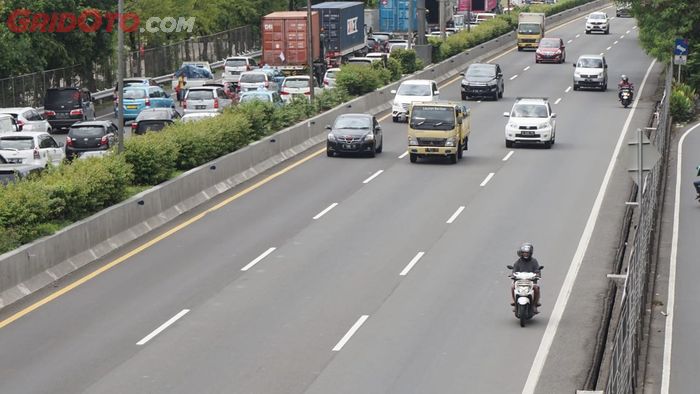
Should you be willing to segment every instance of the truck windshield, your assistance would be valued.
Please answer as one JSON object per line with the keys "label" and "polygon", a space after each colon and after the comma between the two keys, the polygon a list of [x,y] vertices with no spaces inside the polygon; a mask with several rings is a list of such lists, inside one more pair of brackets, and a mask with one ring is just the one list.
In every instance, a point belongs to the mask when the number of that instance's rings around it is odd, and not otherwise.
{"label": "truck windshield", "polygon": [[518,28],[518,33],[523,34],[540,34],[540,25],[535,23],[521,23]]}
{"label": "truck windshield", "polygon": [[413,108],[411,112],[410,127],[414,129],[431,130],[452,130],[455,125],[455,120],[454,109],[450,107],[437,107],[419,106]]}

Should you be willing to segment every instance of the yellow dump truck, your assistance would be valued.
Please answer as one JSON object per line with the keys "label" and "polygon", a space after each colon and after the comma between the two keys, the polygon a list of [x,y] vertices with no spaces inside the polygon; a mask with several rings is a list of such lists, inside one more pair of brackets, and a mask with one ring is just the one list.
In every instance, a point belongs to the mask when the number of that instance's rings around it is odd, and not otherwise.
{"label": "yellow dump truck", "polygon": [[519,51],[521,51],[525,48],[537,49],[541,38],[543,38],[545,33],[545,14],[541,13],[521,12],[519,15],[517,33],[517,46]]}
{"label": "yellow dump truck", "polygon": [[460,103],[444,102],[413,102],[409,108],[408,137],[408,150],[411,162],[415,163],[420,157],[439,156],[448,157],[453,164],[462,158],[463,151],[467,150],[470,132],[470,110],[464,105]]}

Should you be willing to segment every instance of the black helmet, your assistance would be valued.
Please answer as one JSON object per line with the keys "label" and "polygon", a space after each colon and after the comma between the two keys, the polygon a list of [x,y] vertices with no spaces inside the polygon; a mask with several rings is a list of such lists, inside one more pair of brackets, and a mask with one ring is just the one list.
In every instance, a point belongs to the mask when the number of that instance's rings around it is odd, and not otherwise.
{"label": "black helmet", "polygon": [[517,252],[518,257],[519,257],[526,260],[530,260],[532,257],[534,253],[534,246],[530,243],[523,243],[520,247]]}
{"label": "black helmet", "polygon": [[625,82],[628,82],[628,78],[627,76],[623,74],[622,76],[621,74],[621,80]]}

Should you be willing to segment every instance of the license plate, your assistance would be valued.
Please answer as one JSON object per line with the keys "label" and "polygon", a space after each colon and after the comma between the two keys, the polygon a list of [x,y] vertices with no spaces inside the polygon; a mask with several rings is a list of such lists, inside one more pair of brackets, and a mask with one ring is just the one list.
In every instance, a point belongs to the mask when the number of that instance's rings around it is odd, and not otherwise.
{"label": "license plate", "polygon": [[534,131],[528,130],[526,130],[522,132],[523,135],[530,136],[534,135]]}
{"label": "license plate", "polygon": [[585,81],[588,82],[592,82],[592,79],[590,78],[586,78]]}
{"label": "license plate", "polygon": [[426,148],[425,151],[431,153],[435,153],[439,151],[439,149],[437,148]]}
{"label": "license plate", "polygon": [[62,113],[57,113],[55,116],[55,118],[59,119],[63,119],[68,117],[68,114]]}
{"label": "license plate", "polygon": [[204,105],[199,105],[195,106],[195,109],[206,109],[206,106]]}
{"label": "license plate", "polygon": [[126,108],[129,109],[137,109],[137,106],[135,105],[127,105]]}
{"label": "license plate", "polygon": [[350,150],[355,149],[355,145],[351,144],[343,144],[343,149],[347,149]]}

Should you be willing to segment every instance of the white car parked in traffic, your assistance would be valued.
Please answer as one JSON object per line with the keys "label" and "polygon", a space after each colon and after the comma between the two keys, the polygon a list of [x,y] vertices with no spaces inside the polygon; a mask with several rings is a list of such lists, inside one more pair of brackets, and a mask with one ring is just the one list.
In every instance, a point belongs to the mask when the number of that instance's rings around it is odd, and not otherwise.
{"label": "white car parked in traffic", "polygon": [[392,118],[395,123],[401,118],[405,120],[407,117],[409,107],[412,102],[430,102],[439,100],[439,92],[436,81],[432,80],[408,80],[401,83],[398,90],[391,90],[391,94],[396,94],[392,104]]}
{"label": "white car parked in traffic", "polygon": [[58,142],[49,134],[45,132],[15,132],[17,133],[5,134],[0,135],[0,153],[9,164],[35,164],[43,166],[54,165],[58,165],[65,159],[64,142],[62,141]]}
{"label": "white car parked in traffic", "polygon": [[505,111],[503,115],[509,119],[505,129],[505,147],[511,148],[515,143],[532,144],[541,144],[548,149],[555,143],[556,125],[555,119],[557,115],[551,111],[551,107],[547,98],[520,98],[516,100],[510,113]]}
{"label": "white car parked in traffic", "polygon": [[50,133],[52,129],[48,121],[44,117],[42,113],[31,107],[16,107],[12,108],[0,108],[0,114],[9,114],[15,119],[20,127],[21,131],[40,131]]}

